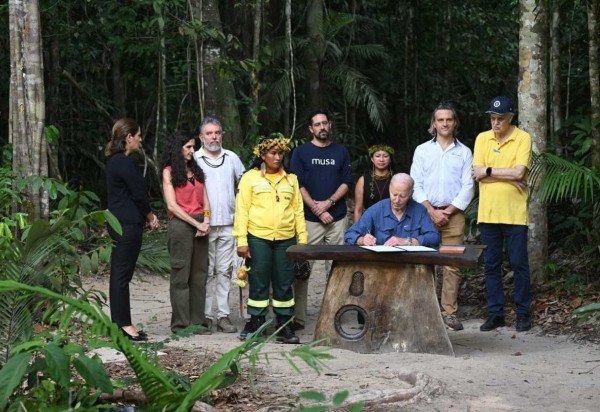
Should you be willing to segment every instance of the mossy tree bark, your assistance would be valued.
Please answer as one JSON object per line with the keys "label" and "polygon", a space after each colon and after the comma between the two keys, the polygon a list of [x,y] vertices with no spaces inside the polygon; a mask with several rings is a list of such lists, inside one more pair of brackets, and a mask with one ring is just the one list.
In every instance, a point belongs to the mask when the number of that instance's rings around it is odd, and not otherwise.
{"label": "mossy tree bark", "polygon": [[[536,0],[520,0],[519,66],[519,84],[518,88],[519,116],[519,125],[532,136],[534,152],[540,153],[546,151],[548,122],[547,107],[547,21],[544,2],[540,2]],[[544,279],[544,265],[547,255],[548,241],[547,213],[545,204],[536,200],[533,192],[529,205],[530,222],[529,229],[529,255],[531,275],[531,279],[534,283]]]}
{"label": "mossy tree bark", "polygon": [[599,10],[600,0],[587,0],[588,29],[589,68],[590,93],[591,103],[591,112],[592,124],[596,125],[592,131],[592,164],[596,169],[600,169],[600,83],[598,50],[599,46],[598,25],[597,21],[599,17],[600,9]]}
{"label": "mossy tree bark", "polygon": [[47,147],[44,137],[45,113],[45,100],[40,17],[38,0],[9,0],[10,64],[9,140],[13,146],[13,171],[18,178],[24,178],[28,180],[23,206],[30,219],[48,218],[48,192],[43,188],[36,189],[32,183],[32,178],[37,176],[48,177]]}

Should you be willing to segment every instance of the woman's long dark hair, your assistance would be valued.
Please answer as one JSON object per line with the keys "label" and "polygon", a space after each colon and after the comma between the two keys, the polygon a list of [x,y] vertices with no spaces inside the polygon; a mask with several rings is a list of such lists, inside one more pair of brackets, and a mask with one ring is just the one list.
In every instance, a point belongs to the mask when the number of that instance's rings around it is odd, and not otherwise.
{"label": "woman's long dark hair", "polygon": [[182,148],[186,143],[196,138],[189,133],[181,131],[174,131],[169,137],[166,142],[163,154],[162,169],[168,166],[172,167],[171,176],[172,183],[174,187],[179,187],[184,186],[187,182],[187,167],[191,170],[196,180],[202,183],[205,181],[203,172],[196,162],[194,158],[186,162],[182,154]]}

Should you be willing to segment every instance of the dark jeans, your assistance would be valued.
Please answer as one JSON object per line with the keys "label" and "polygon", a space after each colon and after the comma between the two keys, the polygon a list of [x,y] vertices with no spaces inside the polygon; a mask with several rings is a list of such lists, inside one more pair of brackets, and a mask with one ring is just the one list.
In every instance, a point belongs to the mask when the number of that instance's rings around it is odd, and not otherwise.
{"label": "dark jeans", "polygon": [[[171,268],[170,287],[170,297],[172,309],[171,330],[176,332],[191,325],[201,325],[206,323],[205,312],[206,285],[208,270],[208,236],[196,237],[196,228],[175,217],[169,222],[168,231],[168,248],[170,255]],[[198,217],[197,220],[202,221],[204,217]]]}
{"label": "dark jeans", "polygon": [[248,242],[251,255],[249,278],[249,291],[248,314],[258,316],[264,316],[268,313],[269,291],[271,286],[273,292],[272,301],[274,313],[279,316],[289,317],[294,315],[294,299],[292,287],[294,280],[294,263],[287,258],[286,251],[288,247],[296,244],[296,237],[285,240],[267,240],[248,234]]}
{"label": "dark jeans", "polygon": [[141,249],[142,241],[143,225],[140,224],[122,225],[122,235],[118,235],[109,225],[108,230],[110,235],[115,242],[112,249],[110,268],[109,300],[111,316],[112,321],[121,327],[132,325],[130,303],[129,284],[132,279],[138,256]]}
{"label": "dark jeans", "polygon": [[529,316],[530,306],[532,298],[531,294],[529,264],[528,260],[527,243],[528,226],[523,225],[479,223],[482,243],[487,246],[484,255],[485,266],[484,270],[488,300],[488,311],[490,315],[499,316],[504,316],[504,291],[502,283],[502,261],[504,240],[506,242],[509,261],[514,274],[514,281],[515,291],[514,298],[517,316]]}

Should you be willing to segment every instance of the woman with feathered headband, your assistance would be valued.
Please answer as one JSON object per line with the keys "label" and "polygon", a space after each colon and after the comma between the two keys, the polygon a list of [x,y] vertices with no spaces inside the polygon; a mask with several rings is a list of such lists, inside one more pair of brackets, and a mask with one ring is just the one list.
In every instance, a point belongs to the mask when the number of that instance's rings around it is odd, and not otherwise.
{"label": "woman with feathered headband", "polygon": [[389,198],[389,186],[393,173],[391,167],[392,157],[395,153],[394,149],[388,145],[378,144],[368,148],[368,152],[373,166],[372,170],[362,175],[358,180],[355,186],[355,199],[354,222],[358,221],[366,209],[376,203],[383,199]]}
{"label": "woman with feathered headband", "polygon": [[248,313],[251,317],[240,334],[240,339],[245,339],[248,334],[256,332],[264,322],[268,312],[270,287],[272,287],[272,304],[279,330],[277,340],[284,343],[297,344],[299,340],[288,322],[294,315],[294,299],[292,287],[294,279],[294,262],[288,259],[285,252],[288,247],[297,243],[307,244],[307,234],[303,208],[303,203],[299,188],[297,177],[286,172],[283,167],[284,155],[290,151],[290,140],[279,133],[274,133],[260,140],[253,151],[256,156],[251,168],[241,178],[236,199],[236,207],[233,234],[237,241],[237,255],[246,259],[246,266],[251,267],[248,275],[249,286]]}

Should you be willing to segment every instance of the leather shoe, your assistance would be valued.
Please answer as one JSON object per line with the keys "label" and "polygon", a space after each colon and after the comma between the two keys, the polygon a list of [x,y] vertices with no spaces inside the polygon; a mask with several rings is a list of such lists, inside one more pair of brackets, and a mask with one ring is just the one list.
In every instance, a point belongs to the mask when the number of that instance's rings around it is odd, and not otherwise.
{"label": "leather shoe", "polygon": [[147,341],[148,337],[146,333],[142,331],[138,331],[138,335],[132,335],[127,332],[123,329],[121,327],[121,330],[124,335],[124,336],[133,341]]}
{"label": "leather shoe", "polygon": [[498,316],[490,315],[486,321],[485,323],[480,326],[480,331],[490,331],[495,329],[499,327],[505,326],[505,320],[504,316]]}
{"label": "leather shoe", "polygon": [[518,316],[516,322],[516,331],[519,332],[524,332],[529,330],[532,328],[532,324],[529,316]]}

